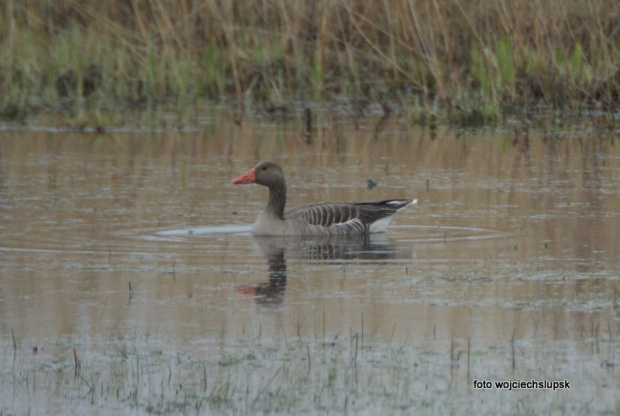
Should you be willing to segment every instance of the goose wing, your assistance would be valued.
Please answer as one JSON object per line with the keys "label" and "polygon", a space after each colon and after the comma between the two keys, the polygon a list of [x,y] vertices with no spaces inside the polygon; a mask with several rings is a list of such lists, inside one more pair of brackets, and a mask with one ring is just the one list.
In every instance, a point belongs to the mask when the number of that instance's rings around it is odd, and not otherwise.
{"label": "goose wing", "polygon": [[286,219],[302,221],[309,225],[337,229],[348,232],[364,232],[368,231],[372,224],[383,219],[388,219],[401,209],[409,205],[416,203],[417,201],[400,199],[398,200],[389,200],[365,202],[341,203],[321,203],[305,205],[286,211],[284,215]]}
{"label": "goose wing", "polygon": [[359,220],[360,213],[358,208],[354,204],[338,203],[316,203],[297,207],[286,211],[284,215],[286,219],[297,219],[301,220],[307,224],[316,226],[329,227],[336,225],[341,225]]}

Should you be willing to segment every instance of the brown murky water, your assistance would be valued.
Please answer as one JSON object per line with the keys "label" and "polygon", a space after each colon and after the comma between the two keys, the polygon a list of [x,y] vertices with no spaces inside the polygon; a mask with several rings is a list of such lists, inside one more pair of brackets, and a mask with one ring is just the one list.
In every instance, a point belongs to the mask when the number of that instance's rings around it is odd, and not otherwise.
{"label": "brown murky water", "polygon": [[[40,130],[0,130],[0,414],[106,413],[293,413],[298,411],[370,414],[436,412],[613,412],[618,408],[620,267],[620,137],[596,132],[531,133],[515,142],[513,132],[467,132],[415,130],[395,118],[376,133],[376,119],[357,127],[348,119],[322,124],[308,140],[297,123],[266,120],[211,123],[184,131],[116,132],[100,135]],[[249,227],[265,202],[266,190],[255,186],[233,186],[230,181],[260,160],[276,160],[286,168],[290,206],[317,201],[417,197],[419,205],[400,212],[386,235],[343,239],[261,239],[250,236]],[[474,380],[511,380],[569,380],[571,390],[527,390],[473,389]],[[367,178],[379,184],[368,190]]]}

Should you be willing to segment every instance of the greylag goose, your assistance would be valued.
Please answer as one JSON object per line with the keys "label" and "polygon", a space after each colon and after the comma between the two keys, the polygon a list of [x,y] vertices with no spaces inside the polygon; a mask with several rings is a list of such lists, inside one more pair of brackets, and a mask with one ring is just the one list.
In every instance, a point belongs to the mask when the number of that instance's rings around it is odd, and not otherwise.
{"label": "greylag goose", "polygon": [[257,235],[269,236],[284,235],[345,235],[384,232],[395,214],[400,210],[410,205],[416,204],[418,200],[402,199],[397,199],[368,202],[330,203],[319,203],[304,205],[285,211],[286,195],[286,184],[282,168],[274,162],[263,162],[233,180],[233,184],[246,184],[255,183],[269,187],[269,198],[266,208],[257,218],[252,228],[252,234]]}

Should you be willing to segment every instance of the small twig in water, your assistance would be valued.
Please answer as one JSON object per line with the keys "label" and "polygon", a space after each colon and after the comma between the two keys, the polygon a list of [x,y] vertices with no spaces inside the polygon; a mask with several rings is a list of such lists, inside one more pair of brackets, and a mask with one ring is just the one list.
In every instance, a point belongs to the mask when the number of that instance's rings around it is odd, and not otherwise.
{"label": "small twig in water", "polygon": [[362,312],[361,317],[361,332],[362,344],[361,346],[363,352],[364,346],[364,315]]}
{"label": "small twig in water", "polygon": [[75,366],[74,371],[74,375],[76,378],[80,376],[81,364],[81,360],[78,358],[77,353],[75,348],[73,348],[74,364]]}
{"label": "small twig in water", "polygon": [[306,344],[306,348],[308,363],[308,376],[310,375],[311,363],[311,358],[309,350],[309,348],[308,344]]}
{"label": "small twig in water", "polygon": [[357,332],[355,335],[355,348],[353,360],[353,366],[356,367],[357,367],[358,346],[359,340],[359,335]]}
{"label": "small twig in water", "polygon": [[310,107],[306,107],[304,111],[305,125],[305,130],[304,134],[307,143],[310,143],[312,132],[313,127],[312,126],[312,113]]}
{"label": "small twig in water", "polygon": [[514,371],[516,367],[515,350],[515,335],[513,332],[513,335],[511,339],[511,344],[512,362],[512,370]]}
{"label": "small twig in water", "polygon": [[470,379],[470,358],[471,342],[471,338],[472,337],[468,338],[468,342],[467,361],[467,365],[468,379]]}
{"label": "small twig in water", "polygon": [[76,373],[76,378],[78,378],[82,380],[89,388],[89,390],[88,394],[91,394],[91,399],[92,401],[92,396],[94,393],[95,392],[94,387],[94,380],[91,374],[91,381],[90,383],[83,377],[78,373]]}

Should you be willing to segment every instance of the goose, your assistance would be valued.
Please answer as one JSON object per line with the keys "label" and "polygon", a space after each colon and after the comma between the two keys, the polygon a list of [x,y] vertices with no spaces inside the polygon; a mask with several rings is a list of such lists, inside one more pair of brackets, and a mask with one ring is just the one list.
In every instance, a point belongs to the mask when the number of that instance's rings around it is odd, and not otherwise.
{"label": "goose", "polygon": [[416,204],[418,200],[406,199],[392,199],[379,201],[365,202],[314,203],[293,208],[285,211],[286,197],[286,183],[282,169],[276,162],[261,162],[251,169],[233,180],[233,184],[249,184],[254,183],[266,186],[269,190],[269,197],[266,207],[263,212],[259,214],[252,228],[252,234],[258,236],[294,236],[317,235],[349,235],[385,232],[393,217],[400,210],[408,206]]}

